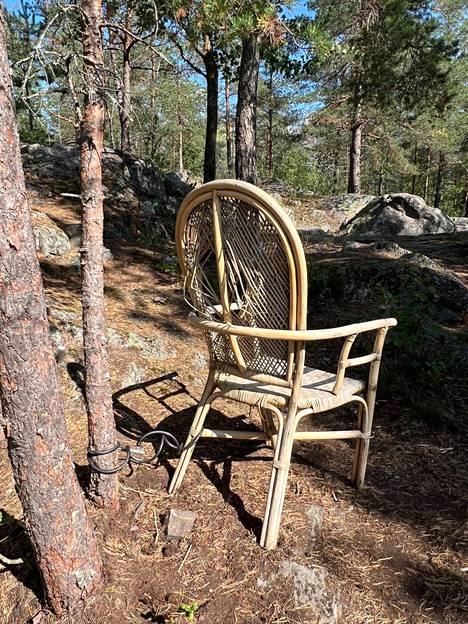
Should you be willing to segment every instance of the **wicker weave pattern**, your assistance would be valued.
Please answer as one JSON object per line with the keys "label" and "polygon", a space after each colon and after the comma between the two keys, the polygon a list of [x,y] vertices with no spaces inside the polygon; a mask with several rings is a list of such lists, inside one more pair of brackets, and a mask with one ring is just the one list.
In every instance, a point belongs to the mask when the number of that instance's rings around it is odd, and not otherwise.
{"label": "wicker weave pattern", "polygon": [[[225,196],[220,198],[222,238],[232,322],[238,325],[278,329],[290,326],[290,273],[287,256],[275,224],[259,209],[235,198]],[[201,316],[213,318],[213,310],[222,305],[216,269],[215,246],[213,236],[212,203],[207,201],[194,208],[188,218],[185,236],[186,264],[188,269],[187,284],[193,306]],[[288,366],[288,342],[243,337],[238,340],[239,347],[249,371],[285,378]],[[218,334],[209,334],[209,346],[212,355],[219,367],[237,365],[231,344],[227,338]]]}
{"label": "wicker weave pattern", "polygon": [[[298,409],[310,408],[317,413],[338,407],[350,401],[352,396],[358,394],[364,390],[365,384],[361,381],[349,377],[345,377],[339,392],[335,394],[333,390],[336,379],[336,375],[317,369],[305,367],[301,391],[298,398]],[[255,406],[273,405],[281,409],[286,406],[291,395],[291,388],[280,387],[269,384],[263,384],[257,381],[248,380],[242,377],[226,374],[222,374],[218,380],[218,385],[223,389],[223,396],[244,403]]]}

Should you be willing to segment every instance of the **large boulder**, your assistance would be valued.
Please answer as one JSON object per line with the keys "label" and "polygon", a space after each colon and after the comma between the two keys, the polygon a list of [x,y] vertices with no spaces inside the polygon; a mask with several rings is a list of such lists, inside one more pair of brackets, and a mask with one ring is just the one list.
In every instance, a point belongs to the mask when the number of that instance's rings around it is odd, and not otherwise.
{"label": "large boulder", "polygon": [[364,239],[387,238],[397,236],[417,236],[427,234],[435,234],[450,233],[455,231],[455,226],[452,220],[442,213],[439,209],[427,206],[425,202],[421,197],[405,193],[395,193],[376,198],[347,222],[344,228],[347,234],[356,239]]}
{"label": "large boulder", "polygon": [[56,225],[46,214],[32,210],[32,220],[36,246],[36,250],[43,256],[50,256],[61,255],[69,251],[71,247],[69,239],[65,232]]}
{"label": "large boulder", "polygon": [[340,227],[341,226],[346,223],[368,206],[372,202],[377,198],[372,195],[345,194],[343,195],[331,196],[323,198],[323,208],[328,212],[329,216],[338,222]]}
{"label": "large boulder", "polygon": [[173,172],[167,174],[164,179],[164,183],[165,191],[167,195],[180,198],[184,198],[194,187],[194,186],[191,182],[190,178],[186,172],[181,172],[177,173]]}

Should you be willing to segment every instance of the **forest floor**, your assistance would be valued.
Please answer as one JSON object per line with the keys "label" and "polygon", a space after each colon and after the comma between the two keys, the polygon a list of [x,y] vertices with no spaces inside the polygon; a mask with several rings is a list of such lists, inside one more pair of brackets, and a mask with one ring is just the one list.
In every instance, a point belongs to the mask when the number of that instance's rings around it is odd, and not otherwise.
{"label": "forest floor", "polygon": [[[61,624],[180,623],[190,621],[181,610],[181,604],[190,606],[196,623],[281,624],[291,623],[328,624],[327,615],[318,616],[310,606],[297,604],[292,579],[280,576],[286,560],[326,573],[325,602],[340,604],[340,622],[348,624],[461,624],[468,621],[468,539],[467,498],[468,488],[467,439],[462,433],[439,430],[408,418],[405,406],[396,400],[378,402],[365,489],[358,492],[348,482],[352,461],[352,446],[345,441],[295,444],[278,548],[267,553],[257,545],[271,467],[271,450],[249,443],[207,441],[198,445],[179,494],[169,498],[166,489],[176,461],[168,458],[155,466],[139,466],[120,474],[121,511],[107,513],[87,504],[105,563],[106,586],[79,611],[62,618]],[[122,243],[111,247],[113,258],[106,266],[107,319],[110,330],[110,367],[115,394],[116,420],[122,440],[132,443],[136,436],[158,426],[184,440],[207,374],[203,338],[186,323],[187,310],[178,278],[165,254]],[[71,442],[81,483],[86,483],[86,418],[79,383],[81,355],[80,342],[79,274],[76,268],[58,260],[42,262],[50,318],[63,337],[65,353],[59,366]],[[22,512],[14,488],[4,440],[0,439],[0,552],[9,557],[22,557],[25,563],[0,571],[0,621],[11,624],[56,622],[51,615],[40,615],[40,583],[21,524]],[[218,402],[209,419],[220,428],[254,426],[259,423],[256,412],[234,403]],[[170,508],[190,510],[198,515],[193,532],[177,544],[166,539],[163,519]],[[77,206],[67,200],[44,196],[34,199],[35,208],[45,212],[59,224],[78,222]],[[351,413],[345,411],[318,418],[319,423],[338,430],[350,423]],[[314,319],[313,326],[339,325],[339,312],[333,320]],[[314,528],[313,511],[324,510],[319,528]],[[466,257],[449,260],[466,272]],[[424,253],[431,255],[428,242]]]}

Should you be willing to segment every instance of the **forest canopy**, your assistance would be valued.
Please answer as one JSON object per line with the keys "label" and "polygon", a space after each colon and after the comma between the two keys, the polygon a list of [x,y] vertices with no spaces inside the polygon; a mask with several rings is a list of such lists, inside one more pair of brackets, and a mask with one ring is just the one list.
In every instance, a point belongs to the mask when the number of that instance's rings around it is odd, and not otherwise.
{"label": "forest canopy", "polygon": [[[122,2],[111,0],[104,3],[104,69],[107,106],[105,136],[106,147],[129,151],[165,170],[179,170],[204,179],[234,176],[236,106],[248,85],[241,77],[247,40],[254,41],[259,61],[256,150],[254,155],[259,180],[278,182],[297,191],[319,194],[411,192],[454,216],[467,215],[468,175],[466,16],[462,0],[421,1],[389,0],[282,2],[231,0],[169,0]],[[67,1],[45,0],[7,2],[11,58],[21,137],[24,142],[65,143],[75,142],[86,78],[81,61],[80,24],[75,4]]]}

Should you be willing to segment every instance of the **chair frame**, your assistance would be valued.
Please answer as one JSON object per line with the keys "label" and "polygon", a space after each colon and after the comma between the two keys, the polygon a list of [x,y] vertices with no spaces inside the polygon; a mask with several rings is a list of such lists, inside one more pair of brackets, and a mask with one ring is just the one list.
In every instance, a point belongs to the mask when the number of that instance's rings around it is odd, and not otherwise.
{"label": "chair frame", "polygon": [[[302,243],[292,222],[276,201],[263,191],[248,183],[231,180],[218,180],[203,185],[189,194],[181,204],[176,223],[176,238],[178,255],[184,278],[188,275],[185,253],[184,236],[187,220],[194,207],[211,199],[213,212],[213,231],[221,304],[215,312],[221,316],[222,322],[201,316],[193,312],[188,315],[190,323],[204,331],[206,336],[218,334],[228,336],[237,365],[233,374],[247,379],[290,388],[291,393],[284,410],[268,402],[268,394],[260,407],[263,431],[233,431],[204,428],[205,420],[213,402],[225,395],[217,383],[220,372],[216,362],[210,357],[208,378],[182,453],[168,491],[173,495],[180,487],[197,442],[199,438],[250,440],[265,440],[274,450],[273,464],[260,544],[265,549],[276,548],[294,440],[356,439],[351,481],[360,489],[364,483],[382,351],[388,329],[398,323],[394,318],[380,319],[336,328],[307,330],[307,267]],[[286,329],[267,329],[233,324],[224,262],[222,229],[219,197],[226,195],[240,199],[262,211],[278,227],[290,267],[290,327]],[[305,363],[306,345],[310,342],[344,338],[338,362],[332,394],[340,392],[347,368],[370,364],[365,398],[357,394],[351,396],[342,404],[358,403],[358,421],[356,429],[340,431],[296,431],[300,420],[305,416],[322,411],[311,408],[298,408]],[[245,336],[267,340],[288,341],[290,354],[287,381],[247,370],[237,339]],[[371,354],[359,357],[350,357],[350,351],[357,336],[363,332],[377,332]]]}

